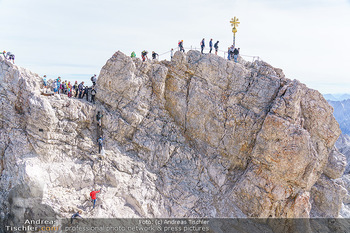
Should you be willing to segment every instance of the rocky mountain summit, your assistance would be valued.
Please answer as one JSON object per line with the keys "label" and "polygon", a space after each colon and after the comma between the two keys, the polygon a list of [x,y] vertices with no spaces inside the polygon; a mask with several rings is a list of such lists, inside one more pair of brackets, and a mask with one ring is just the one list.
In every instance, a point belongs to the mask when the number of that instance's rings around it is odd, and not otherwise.
{"label": "rocky mountain summit", "polygon": [[[98,78],[96,104],[60,95],[44,96],[40,93],[41,78],[36,74],[0,59],[0,98],[1,102],[0,155],[1,219],[3,223],[20,221],[25,214],[45,213],[61,217],[69,217],[80,208],[84,217],[252,217],[268,218],[338,217],[342,207],[347,204],[349,188],[341,178],[346,166],[346,158],[334,146],[341,132],[332,114],[333,110],[319,92],[310,89],[296,80],[286,79],[281,69],[277,69],[262,61],[233,63],[213,54],[201,54],[195,50],[187,53],[176,52],[171,61],[152,61],[142,62],[137,58],[131,58],[117,51],[103,67]],[[97,147],[98,130],[95,116],[98,110],[103,113],[102,127],[105,140],[105,156],[101,158]],[[17,197],[34,200],[36,204],[22,205],[22,210],[15,209]],[[101,188],[97,201],[97,207],[93,210],[89,195],[90,191]]]}

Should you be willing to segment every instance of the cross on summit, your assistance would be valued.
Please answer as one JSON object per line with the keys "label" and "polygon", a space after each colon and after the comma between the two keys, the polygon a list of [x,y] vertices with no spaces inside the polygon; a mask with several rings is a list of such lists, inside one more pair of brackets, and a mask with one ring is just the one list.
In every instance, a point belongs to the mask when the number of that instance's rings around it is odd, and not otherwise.
{"label": "cross on summit", "polygon": [[237,24],[240,24],[239,19],[235,17],[233,18],[232,18],[230,22],[231,23],[231,27],[232,25],[234,28],[239,25]]}

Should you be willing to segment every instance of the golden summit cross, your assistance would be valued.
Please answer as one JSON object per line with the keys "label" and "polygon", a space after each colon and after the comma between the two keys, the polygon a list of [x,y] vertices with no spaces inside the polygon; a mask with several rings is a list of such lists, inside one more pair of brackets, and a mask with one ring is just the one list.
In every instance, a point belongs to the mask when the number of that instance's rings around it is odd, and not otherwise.
{"label": "golden summit cross", "polygon": [[234,28],[240,24],[239,19],[235,17],[230,19],[232,20],[230,22],[232,27],[233,25]]}

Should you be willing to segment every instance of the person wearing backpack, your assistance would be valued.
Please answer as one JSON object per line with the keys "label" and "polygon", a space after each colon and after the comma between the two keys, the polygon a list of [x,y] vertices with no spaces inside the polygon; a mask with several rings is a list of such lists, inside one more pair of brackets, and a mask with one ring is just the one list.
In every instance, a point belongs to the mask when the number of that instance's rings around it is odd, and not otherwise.
{"label": "person wearing backpack", "polygon": [[210,49],[209,53],[211,53],[213,46],[213,39],[210,39],[209,44]]}
{"label": "person wearing backpack", "polygon": [[79,99],[81,99],[82,98],[84,86],[84,82],[81,82],[78,87],[79,95]]}
{"label": "person wearing backpack", "polygon": [[142,59],[143,63],[147,58],[148,60],[147,56],[148,52],[144,50],[143,50],[141,54]]}
{"label": "person wearing backpack", "polygon": [[94,86],[93,85],[91,92],[91,101],[94,105],[95,103],[95,99],[96,91]]}
{"label": "person wearing backpack", "polygon": [[215,55],[217,55],[218,49],[218,45],[219,41],[217,41],[214,45],[215,51]]}
{"label": "person wearing backpack", "polygon": [[183,45],[183,40],[181,40],[180,42],[179,40],[178,46],[181,52],[185,52]]}

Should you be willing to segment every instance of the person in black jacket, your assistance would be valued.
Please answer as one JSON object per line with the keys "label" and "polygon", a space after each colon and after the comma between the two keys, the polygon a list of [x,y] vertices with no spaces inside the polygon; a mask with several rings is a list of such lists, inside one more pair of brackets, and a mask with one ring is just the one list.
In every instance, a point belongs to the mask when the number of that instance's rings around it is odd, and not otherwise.
{"label": "person in black jacket", "polygon": [[239,53],[240,48],[237,49],[236,47],[233,52],[234,58],[234,62],[236,62],[237,64],[238,60],[237,61]]}

